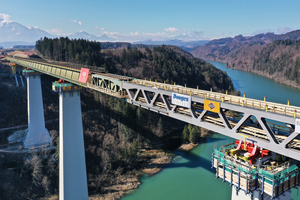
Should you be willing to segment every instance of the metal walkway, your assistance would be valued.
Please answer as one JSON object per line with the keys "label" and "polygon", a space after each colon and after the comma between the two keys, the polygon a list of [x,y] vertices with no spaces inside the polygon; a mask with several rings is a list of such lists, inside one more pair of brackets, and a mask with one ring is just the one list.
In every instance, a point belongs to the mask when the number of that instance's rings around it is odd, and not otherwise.
{"label": "metal walkway", "polygon": [[[121,98],[130,103],[173,118],[205,128],[218,133],[240,140],[246,137],[248,142],[252,142],[263,148],[267,149],[294,159],[300,160],[300,137],[298,136],[300,132],[300,107],[253,99],[214,92],[150,81],[100,72],[94,69],[91,69],[86,83],[79,82],[80,70],[73,68],[57,65],[43,61],[39,61],[21,58],[7,57],[7,60],[18,65],[30,68],[39,72],[65,80],[77,85],[92,89],[119,98]],[[175,105],[172,101],[174,93],[190,99],[190,106],[185,106]],[[233,117],[234,113],[238,117]]]}

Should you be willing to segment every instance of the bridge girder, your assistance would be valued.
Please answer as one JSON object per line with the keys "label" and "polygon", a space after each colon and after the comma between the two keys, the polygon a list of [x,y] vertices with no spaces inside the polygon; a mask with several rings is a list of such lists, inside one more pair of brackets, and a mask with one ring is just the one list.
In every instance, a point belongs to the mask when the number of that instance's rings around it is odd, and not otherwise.
{"label": "bridge girder", "polygon": [[[241,106],[219,101],[221,106],[220,113],[217,114],[222,123],[218,122],[219,124],[213,124],[204,119],[206,115],[211,112],[204,109],[200,114],[193,106],[190,108],[184,108],[186,114],[183,114],[175,111],[178,109],[183,109],[179,106],[173,105],[168,101],[168,97],[172,96],[172,91],[165,90],[153,87],[150,87],[124,82],[123,87],[127,92],[129,96],[129,103],[133,104],[158,113],[163,114],[176,119],[202,127],[207,129],[242,141],[244,137],[238,133],[245,134],[240,131],[242,127],[251,116],[255,117],[265,134],[263,138],[251,136],[250,134],[247,140],[252,142],[261,147],[286,156],[300,161],[300,151],[294,149],[289,147],[290,142],[300,134],[294,131],[287,136],[279,141],[277,136],[269,126],[265,119],[269,119],[282,122],[288,124],[294,125],[296,119],[290,116],[279,114]],[[226,110],[236,111],[244,114],[242,118],[233,127],[231,122],[225,115]],[[204,98],[193,96],[191,96],[192,104],[204,104]],[[157,105],[157,96],[162,97],[158,107]],[[148,98],[150,93],[154,98]]]}

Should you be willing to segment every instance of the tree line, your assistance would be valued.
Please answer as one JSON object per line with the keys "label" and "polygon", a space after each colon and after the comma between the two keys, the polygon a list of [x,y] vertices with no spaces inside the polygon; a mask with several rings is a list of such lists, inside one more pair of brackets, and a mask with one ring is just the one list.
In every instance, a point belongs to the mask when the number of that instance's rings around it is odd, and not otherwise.
{"label": "tree line", "polygon": [[152,46],[150,49],[148,46],[138,45],[146,48],[137,48],[136,45],[133,49],[129,44],[127,48],[107,49],[101,49],[101,45],[99,42],[93,41],[64,38],[64,37],[52,39],[46,37],[36,41],[36,48],[44,58],[53,59],[59,61],[64,61],[96,66],[105,68],[107,72],[130,76],[138,78],[155,80],[172,84],[174,83],[184,85],[185,83],[189,87],[197,87],[208,90],[212,87],[216,91],[226,92],[224,91],[229,89],[229,92],[235,92],[233,84],[231,80],[225,72],[216,68],[210,64],[200,59],[195,58],[190,54],[183,50],[177,47],[164,45],[160,46]]}

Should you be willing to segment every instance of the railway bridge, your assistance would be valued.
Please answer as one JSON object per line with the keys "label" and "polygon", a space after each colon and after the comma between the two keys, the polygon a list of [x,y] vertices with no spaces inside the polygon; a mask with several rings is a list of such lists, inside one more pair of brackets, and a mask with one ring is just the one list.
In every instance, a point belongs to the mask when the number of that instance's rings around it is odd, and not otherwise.
{"label": "railway bridge", "polygon": [[[300,161],[300,107],[292,106],[288,101],[286,105],[273,102],[248,98],[244,96],[234,96],[227,93],[220,93],[182,86],[169,84],[106,73],[100,68],[76,68],[48,62],[41,60],[30,59],[8,56],[7,60],[11,61],[12,67],[20,66],[24,68],[23,73],[27,78],[28,112],[28,132],[24,144],[26,148],[50,143],[50,136],[45,127],[40,76],[46,74],[67,81],[67,83],[54,82],[52,86],[52,90],[59,93],[60,155],[59,163],[60,167],[60,199],[87,199],[88,197],[81,112],[80,101],[80,92],[81,88],[87,88],[119,98],[131,104],[189,123],[196,125],[241,141],[245,148],[248,143],[290,158]],[[295,184],[300,183],[299,179],[295,179]],[[233,117],[234,112],[237,117]]]}

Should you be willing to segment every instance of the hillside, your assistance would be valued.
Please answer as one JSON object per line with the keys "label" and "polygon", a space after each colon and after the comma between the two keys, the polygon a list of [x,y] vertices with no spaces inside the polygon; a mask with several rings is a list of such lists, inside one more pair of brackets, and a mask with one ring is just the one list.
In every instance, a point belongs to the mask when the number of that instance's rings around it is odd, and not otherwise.
{"label": "hillside", "polygon": [[[228,89],[229,91],[234,92],[233,83],[226,73],[218,69],[202,60],[195,58],[188,52],[180,48],[173,46],[164,46],[166,45],[150,48],[132,48],[126,43],[122,44],[127,46],[127,48],[107,49],[101,49],[99,42],[92,42],[84,40],[71,40],[68,38],[52,39],[44,38],[36,42],[36,48],[45,59],[50,59],[58,61],[65,61],[101,67],[104,67],[107,72],[130,76],[137,78],[145,78],[173,84],[174,83],[182,85],[186,84],[190,87],[198,87],[208,90],[212,87],[216,91],[224,91]],[[109,45],[112,46],[111,42]]]}
{"label": "hillside", "polygon": [[291,39],[293,40],[300,39],[300,30],[296,30],[285,34],[277,35],[273,33],[260,34],[250,37],[245,37],[241,35],[236,36],[232,38],[230,37],[213,40],[202,46],[195,48],[191,53],[196,57],[206,60],[218,61],[223,62],[231,61],[232,59],[236,59],[237,56],[241,56],[245,54],[250,54],[254,51],[262,49],[262,47],[277,40],[284,40]]}
{"label": "hillside", "polygon": [[298,62],[296,62],[299,57],[299,51],[298,51],[300,35],[300,30],[296,30],[282,35],[276,35],[272,33],[262,34],[250,37],[237,36],[233,38],[226,38],[214,40],[203,46],[197,48],[191,52],[194,56],[202,59],[216,61],[226,63],[227,67],[255,73],[266,76],[278,82],[286,84],[295,87],[300,88],[297,79]]}

